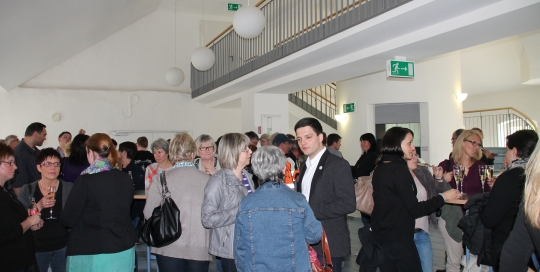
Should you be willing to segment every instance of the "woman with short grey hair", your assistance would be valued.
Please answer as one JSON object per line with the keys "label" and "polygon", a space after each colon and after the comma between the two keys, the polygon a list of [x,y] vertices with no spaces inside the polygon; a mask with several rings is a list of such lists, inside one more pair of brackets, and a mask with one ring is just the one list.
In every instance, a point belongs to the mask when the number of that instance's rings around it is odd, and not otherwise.
{"label": "woman with short grey hair", "polygon": [[212,137],[206,134],[201,134],[195,141],[197,148],[197,152],[198,158],[195,159],[194,163],[197,168],[202,171],[210,175],[215,174],[221,168],[218,161],[216,151],[217,151],[217,147]]}
{"label": "woman with short grey hair", "polygon": [[153,152],[156,163],[153,163],[146,168],[145,181],[145,190],[149,189],[152,183],[153,177],[162,172],[167,170],[172,167],[172,163],[169,160],[169,144],[164,138],[159,138],[151,144],[151,149]]}
{"label": "woman with short grey hair", "polygon": [[279,147],[271,146],[263,146],[254,153],[251,161],[253,169],[262,184],[256,192],[242,199],[236,218],[234,237],[234,257],[238,271],[281,271],[285,269],[292,271],[311,271],[310,260],[306,244],[315,244],[319,242],[322,236],[322,225],[316,218],[305,197],[301,194],[290,189],[283,181],[286,169],[286,159]]}
{"label": "woman with short grey hair", "polygon": [[250,140],[246,135],[238,133],[229,133],[224,135],[221,139],[218,150],[218,160],[222,168],[211,177],[206,186],[202,208],[202,223],[205,228],[213,229],[210,244],[209,253],[221,259],[222,272],[237,271],[234,262],[233,247],[235,218],[238,207],[242,198],[255,191],[255,188],[250,174],[244,170],[244,167],[249,164],[252,152],[248,147]]}

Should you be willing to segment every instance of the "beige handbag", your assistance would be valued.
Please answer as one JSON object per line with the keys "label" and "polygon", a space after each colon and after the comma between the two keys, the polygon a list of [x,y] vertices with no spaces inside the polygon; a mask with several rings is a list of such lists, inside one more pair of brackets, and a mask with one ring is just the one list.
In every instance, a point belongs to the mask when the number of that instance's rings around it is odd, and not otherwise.
{"label": "beige handbag", "polygon": [[371,215],[374,207],[372,179],[372,175],[368,176],[362,176],[358,178],[355,185],[356,203],[356,209],[366,214]]}

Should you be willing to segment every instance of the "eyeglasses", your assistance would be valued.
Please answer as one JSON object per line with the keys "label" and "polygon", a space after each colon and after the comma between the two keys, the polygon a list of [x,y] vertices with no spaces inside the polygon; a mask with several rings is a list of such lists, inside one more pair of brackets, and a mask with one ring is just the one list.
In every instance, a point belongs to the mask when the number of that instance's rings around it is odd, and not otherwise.
{"label": "eyeglasses", "polygon": [[0,163],[5,163],[11,166],[15,166],[16,164],[16,162],[14,161],[0,161]]}
{"label": "eyeglasses", "polygon": [[205,147],[200,147],[199,150],[202,151],[209,151],[207,150],[213,151],[214,149],[214,147],[212,146],[209,146]]}
{"label": "eyeglasses", "polygon": [[49,162],[42,162],[44,163],[40,164],[41,166],[46,167],[60,167],[61,165],[61,163],[57,162],[53,163]]}
{"label": "eyeglasses", "polygon": [[478,147],[482,148],[483,147],[482,144],[477,142],[465,139],[462,141],[470,142],[474,147]]}
{"label": "eyeglasses", "polygon": [[451,138],[451,141],[453,141],[457,140],[457,138]]}

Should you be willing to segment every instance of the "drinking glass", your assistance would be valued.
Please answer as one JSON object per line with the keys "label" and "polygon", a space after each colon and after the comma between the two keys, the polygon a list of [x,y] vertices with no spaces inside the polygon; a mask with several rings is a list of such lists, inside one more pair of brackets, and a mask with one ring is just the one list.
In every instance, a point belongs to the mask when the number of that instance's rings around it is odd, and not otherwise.
{"label": "drinking glass", "polygon": [[[453,168],[453,173],[456,184],[456,189],[458,189],[462,194],[462,183],[463,175],[462,166],[460,165],[454,165]],[[461,184],[461,189],[460,187]]]}
{"label": "drinking glass", "polygon": [[484,165],[480,165],[479,168],[479,173],[480,179],[482,186],[482,191],[484,194],[484,186],[486,178],[486,166]]}
{"label": "drinking glass", "polygon": [[[48,194],[47,198],[50,200],[54,200],[55,199],[55,195],[57,190],[57,187],[55,186],[50,186],[47,188]],[[51,207],[50,210],[50,217],[44,219],[57,219],[57,218],[53,216],[53,207]]]}

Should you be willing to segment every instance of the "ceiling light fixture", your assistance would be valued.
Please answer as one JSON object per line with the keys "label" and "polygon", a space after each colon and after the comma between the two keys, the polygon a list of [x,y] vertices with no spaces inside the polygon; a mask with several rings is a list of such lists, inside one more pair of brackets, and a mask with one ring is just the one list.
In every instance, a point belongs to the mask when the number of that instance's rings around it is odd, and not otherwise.
{"label": "ceiling light fixture", "polygon": [[204,0],[202,1],[203,9],[203,13],[201,35],[200,47],[196,48],[192,54],[191,59],[192,64],[197,70],[202,71],[206,71],[210,69],[214,65],[215,61],[215,54],[211,49],[204,46]]}
{"label": "ceiling light fixture", "polygon": [[175,0],[175,33],[174,37],[175,37],[174,47],[175,55],[175,67],[169,69],[166,73],[165,79],[170,86],[177,87],[181,85],[184,81],[185,75],[184,77],[184,72],[179,68],[177,67],[176,63],[177,59],[176,50],[177,50],[176,45],[176,21],[177,11],[176,4],[177,0]]}
{"label": "ceiling light fixture", "polygon": [[467,98],[468,94],[469,93],[460,93],[456,94],[456,97],[459,102],[462,102]]}
{"label": "ceiling light fixture", "polygon": [[263,12],[257,7],[249,5],[249,0],[248,1],[248,6],[240,7],[236,12],[233,18],[233,27],[237,34],[245,39],[249,39],[254,38],[261,34],[264,29],[265,25],[265,18]]}

